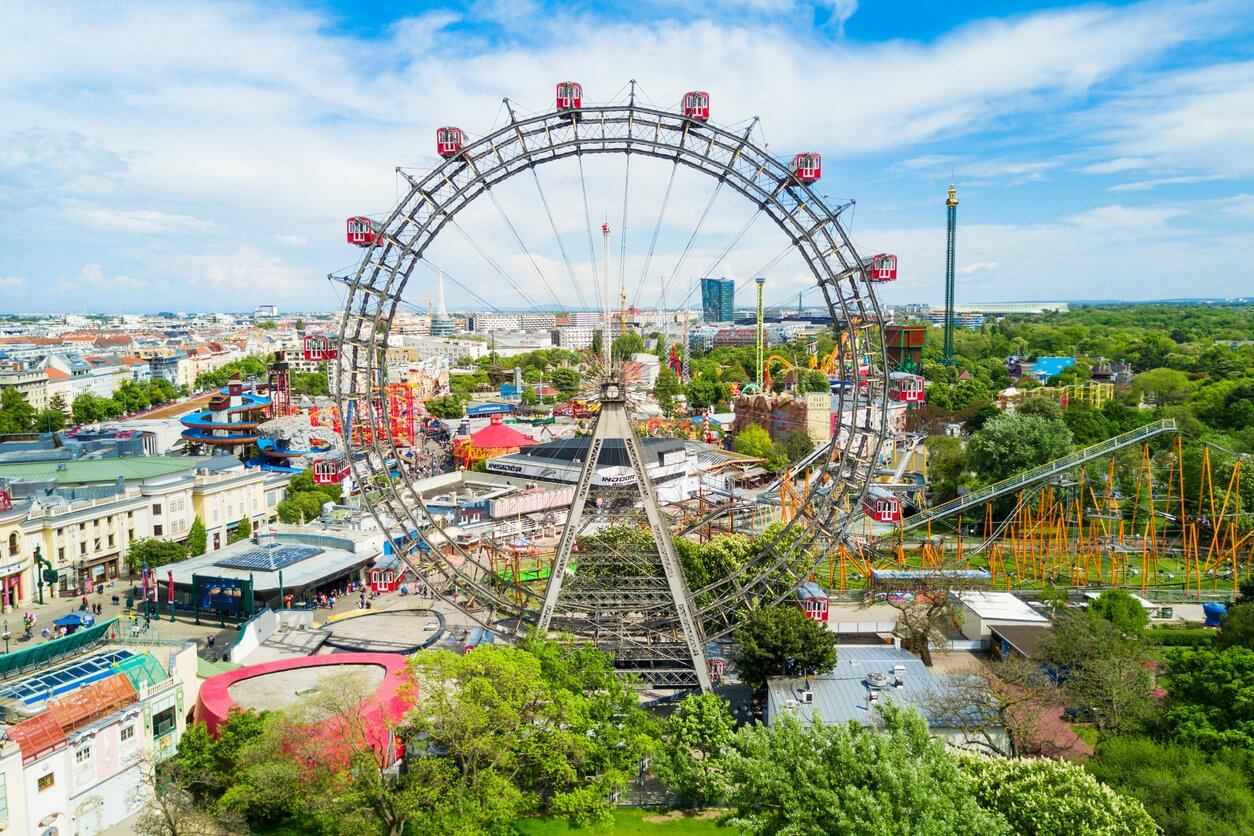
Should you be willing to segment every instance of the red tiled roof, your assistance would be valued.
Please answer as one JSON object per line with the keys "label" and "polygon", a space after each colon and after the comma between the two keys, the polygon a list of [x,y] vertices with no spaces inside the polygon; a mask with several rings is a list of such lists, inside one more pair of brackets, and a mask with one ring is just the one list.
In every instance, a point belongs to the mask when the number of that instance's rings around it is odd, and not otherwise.
{"label": "red tiled roof", "polygon": [[68,379],[71,377],[70,373],[64,371],[54,366],[49,366],[45,368],[46,377],[50,380],[61,380]]}

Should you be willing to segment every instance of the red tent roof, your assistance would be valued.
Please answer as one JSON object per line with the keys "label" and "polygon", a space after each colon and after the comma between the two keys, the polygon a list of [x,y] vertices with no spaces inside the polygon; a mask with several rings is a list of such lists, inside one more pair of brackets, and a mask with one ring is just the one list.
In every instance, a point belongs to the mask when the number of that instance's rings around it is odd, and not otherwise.
{"label": "red tent roof", "polygon": [[473,446],[483,449],[505,449],[529,446],[538,443],[536,440],[503,424],[501,415],[491,415],[489,426],[471,435],[470,441]]}

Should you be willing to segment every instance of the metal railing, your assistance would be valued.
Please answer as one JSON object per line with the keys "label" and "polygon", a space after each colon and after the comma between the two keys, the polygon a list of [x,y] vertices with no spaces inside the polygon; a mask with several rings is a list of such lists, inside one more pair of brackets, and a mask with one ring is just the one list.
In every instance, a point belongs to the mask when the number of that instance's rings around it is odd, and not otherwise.
{"label": "metal railing", "polygon": [[935,506],[904,521],[901,530],[911,530],[934,520],[961,512],[969,508],[981,505],[993,499],[1086,463],[1123,447],[1146,440],[1161,433],[1175,431],[1177,427],[1176,421],[1168,417],[1077,451],[1006,479]]}

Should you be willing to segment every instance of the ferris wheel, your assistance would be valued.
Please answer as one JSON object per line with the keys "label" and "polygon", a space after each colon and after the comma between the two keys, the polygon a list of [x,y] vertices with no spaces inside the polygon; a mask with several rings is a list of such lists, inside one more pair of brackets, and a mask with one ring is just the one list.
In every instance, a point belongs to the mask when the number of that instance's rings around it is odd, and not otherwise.
{"label": "ferris wheel", "polygon": [[[402,459],[379,393],[388,385],[384,357],[398,312],[430,296],[433,245],[441,234],[465,241],[487,265],[488,282],[458,285],[478,301],[515,309],[542,307],[458,218],[479,198],[487,198],[507,224],[513,242],[543,281],[543,269],[496,195],[512,177],[534,186],[537,200],[530,224],[550,227],[558,248],[548,266],[563,265],[582,304],[589,296],[604,314],[613,308],[609,246],[596,247],[598,225],[589,209],[584,161],[612,155],[622,159],[622,217],[626,218],[632,160],[652,159],[670,167],[670,180],[654,201],[662,205],[652,235],[645,266],[652,260],[677,173],[681,169],[709,177],[715,189],[679,259],[688,254],[720,190],[741,196],[754,211],[750,220],[720,253],[722,263],[751,224],[765,216],[783,233],[783,252],[764,267],[769,269],[788,253],[804,267],[832,319],[842,379],[833,388],[838,428],[814,461],[802,510],[739,570],[691,591],[695,614],[708,641],[728,635],[744,608],[780,602],[794,595],[821,560],[838,549],[862,549],[850,526],[868,493],[886,436],[888,368],[875,283],[896,279],[895,255],[860,256],[839,217],[846,206],[832,207],[814,187],[823,175],[821,155],[804,150],[779,160],[755,139],[756,118],[734,131],[711,122],[711,98],[703,90],[684,93],[677,108],[646,104],[635,93],[605,104],[588,103],[578,82],[557,83],[551,111],[522,114],[506,99],[507,122],[476,139],[451,125],[436,130],[437,166],[417,174],[399,170],[404,190],[393,209],[377,219],[360,215],[347,220],[347,241],[364,249],[359,265],[339,278],[347,290],[340,333],[335,392],[354,472],[370,510],[386,528],[397,554],[438,592],[486,628],[535,623],[545,591],[517,573],[504,577],[481,552],[449,540],[433,548],[429,532],[441,529],[408,474],[394,465]],[[541,174],[564,167],[569,183],[576,169],[583,199],[563,205],[549,199]],[[587,229],[572,237],[555,218],[564,212],[577,215]],[[617,293],[625,300],[622,277],[627,245],[622,238]],[[671,628],[663,616],[656,628]]]}

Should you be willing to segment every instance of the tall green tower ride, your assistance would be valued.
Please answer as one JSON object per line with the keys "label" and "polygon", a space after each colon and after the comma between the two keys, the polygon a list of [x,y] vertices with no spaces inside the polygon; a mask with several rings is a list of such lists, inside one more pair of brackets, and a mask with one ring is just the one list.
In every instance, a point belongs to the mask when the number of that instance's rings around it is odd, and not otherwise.
{"label": "tall green tower ride", "polygon": [[947,242],[945,288],[945,309],[943,351],[944,363],[953,363],[954,296],[955,292],[955,266],[956,212],[958,204],[955,187],[951,183],[946,201],[947,211]]}

